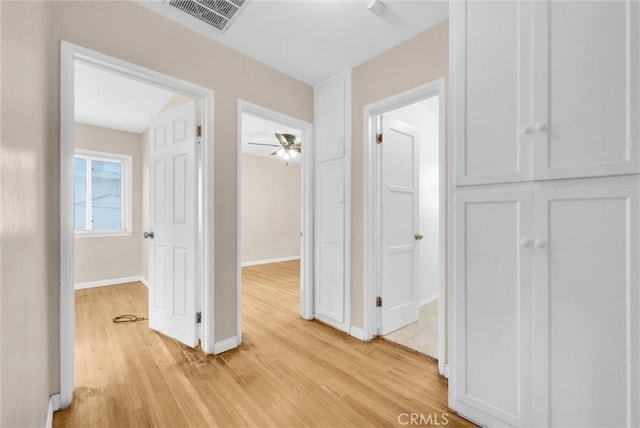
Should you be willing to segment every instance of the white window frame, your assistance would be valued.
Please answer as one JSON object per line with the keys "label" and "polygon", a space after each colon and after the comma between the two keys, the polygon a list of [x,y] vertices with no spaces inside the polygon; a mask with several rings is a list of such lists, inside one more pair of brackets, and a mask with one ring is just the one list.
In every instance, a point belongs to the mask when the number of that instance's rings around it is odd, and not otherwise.
{"label": "white window frame", "polygon": [[[130,236],[133,234],[132,225],[132,196],[133,192],[132,173],[132,156],[123,154],[96,151],[80,149],[75,149],[74,154],[74,158],[79,157],[87,159],[86,188],[86,193],[90,198],[92,186],[90,169],[91,161],[97,161],[116,162],[122,164],[122,229],[106,230],[75,230],[75,238],[82,238],[108,237],[121,236]],[[90,199],[87,199],[86,214],[86,218],[85,223],[88,227],[92,227],[91,218],[91,210]]]}

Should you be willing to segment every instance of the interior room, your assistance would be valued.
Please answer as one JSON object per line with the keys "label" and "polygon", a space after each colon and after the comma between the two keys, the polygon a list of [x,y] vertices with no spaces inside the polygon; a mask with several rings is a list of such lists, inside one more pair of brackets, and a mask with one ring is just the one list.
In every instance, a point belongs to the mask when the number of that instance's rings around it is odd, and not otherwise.
{"label": "interior room", "polygon": [[[0,1],[0,427],[395,426],[640,427],[640,2],[633,0],[554,1],[426,0],[227,0]],[[269,130],[244,130],[256,118],[279,123]],[[113,317],[128,314],[148,319],[114,324]]]}
{"label": "interior room", "polygon": [[[306,147],[302,139],[302,132],[287,125],[255,115],[242,112],[240,133],[241,155],[240,161],[241,181],[241,249],[243,306],[260,305],[262,293],[281,295],[281,302],[287,302],[291,308],[293,317],[299,312],[301,279],[300,270],[302,250],[301,218],[302,214],[302,159]],[[251,314],[251,307],[244,309],[243,314]]]}

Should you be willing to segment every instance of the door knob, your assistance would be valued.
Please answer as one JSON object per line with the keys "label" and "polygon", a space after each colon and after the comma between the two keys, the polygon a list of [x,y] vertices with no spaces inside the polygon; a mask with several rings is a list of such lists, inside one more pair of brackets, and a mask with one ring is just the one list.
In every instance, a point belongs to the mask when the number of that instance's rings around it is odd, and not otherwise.
{"label": "door knob", "polygon": [[521,130],[522,134],[528,135],[532,133],[533,132],[533,128],[530,126],[523,126]]}
{"label": "door knob", "polygon": [[546,123],[542,122],[541,123],[537,123],[534,128],[536,132],[544,131],[548,128],[547,127]]}
{"label": "door knob", "polygon": [[143,234],[143,236],[145,239],[149,238],[153,239],[154,237],[154,232],[152,231],[148,232],[144,232]]}
{"label": "door knob", "polygon": [[417,233],[414,236],[416,241],[417,240],[421,240],[423,239],[423,235],[419,233]]}
{"label": "door knob", "polygon": [[546,241],[542,240],[535,240],[534,245],[538,248],[545,248],[546,246]]}
{"label": "door knob", "polygon": [[530,247],[533,245],[533,241],[531,239],[527,238],[522,238],[520,242],[522,246],[526,247]]}

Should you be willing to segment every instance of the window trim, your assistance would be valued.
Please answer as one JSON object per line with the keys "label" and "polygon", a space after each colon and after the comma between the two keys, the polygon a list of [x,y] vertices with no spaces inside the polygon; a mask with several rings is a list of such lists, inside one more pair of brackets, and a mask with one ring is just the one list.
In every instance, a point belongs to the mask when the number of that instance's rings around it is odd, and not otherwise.
{"label": "window trim", "polygon": [[[132,202],[133,194],[132,163],[133,157],[130,155],[82,149],[74,149],[74,158],[79,157],[87,159],[86,166],[87,170],[86,177],[86,191],[87,195],[91,196],[92,184],[89,168],[92,161],[118,162],[122,164],[122,229],[100,229],[74,230],[75,238],[82,238],[112,237],[127,236],[132,236],[133,232],[132,221]],[[85,224],[91,227],[91,206],[87,202]]]}

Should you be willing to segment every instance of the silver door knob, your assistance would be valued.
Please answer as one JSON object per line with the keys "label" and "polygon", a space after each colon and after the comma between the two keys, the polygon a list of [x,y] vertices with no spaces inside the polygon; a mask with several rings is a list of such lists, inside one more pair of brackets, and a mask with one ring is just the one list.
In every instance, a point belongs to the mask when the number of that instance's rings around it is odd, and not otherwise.
{"label": "silver door knob", "polygon": [[144,231],[143,236],[145,239],[149,238],[153,239],[154,237],[154,232],[152,231],[150,232],[145,232]]}
{"label": "silver door knob", "polygon": [[535,240],[534,244],[536,248],[541,248],[539,249],[545,248],[547,244],[545,240],[541,240],[539,239],[540,240]]}
{"label": "silver door knob", "polygon": [[528,135],[532,133],[533,132],[533,128],[530,126],[523,126],[521,130],[522,134]]}
{"label": "silver door knob", "polygon": [[416,241],[417,240],[421,240],[423,239],[423,235],[419,233],[417,233],[414,236]]}

